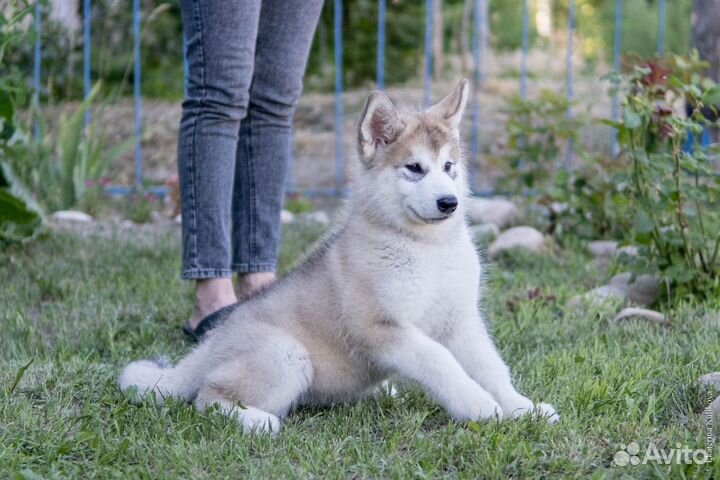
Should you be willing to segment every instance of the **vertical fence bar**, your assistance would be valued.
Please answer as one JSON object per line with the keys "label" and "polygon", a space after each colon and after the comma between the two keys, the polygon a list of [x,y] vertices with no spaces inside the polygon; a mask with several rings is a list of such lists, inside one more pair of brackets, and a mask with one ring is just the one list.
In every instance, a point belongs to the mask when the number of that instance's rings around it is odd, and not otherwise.
{"label": "vertical fence bar", "polygon": [[527,63],[529,36],[529,9],[528,0],[523,0],[522,24],[521,37],[521,54],[520,77],[520,98],[524,100],[527,98]]}
{"label": "vertical fence bar", "polygon": [[659,56],[663,56],[665,52],[664,38],[666,23],[666,0],[659,0],[658,7],[658,19],[657,42],[657,52]]}
{"label": "vertical fence bar", "polygon": [[141,58],[140,54],[141,32],[140,25],[141,19],[140,0],[133,0],[133,20],[134,56],[134,122],[135,152],[135,187],[139,190],[142,186],[142,160],[141,137],[142,132],[141,113]]}
{"label": "vertical fence bar", "polygon": [[[90,73],[91,61],[91,0],[83,0],[83,74],[84,98],[88,98],[91,88],[91,77]],[[85,112],[85,127],[89,126],[91,113],[89,104]]]}
{"label": "vertical fence bar", "polygon": [[343,9],[342,0],[335,0],[334,7],[334,45],[335,67],[335,150],[336,176],[335,180],[336,186],[336,193],[340,194],[343,182],[344,176],[343,139],[343,100],[342,95],[343,91],[342,48],[342,21]]}
{"label": "vertical fence bar", "polygon": [[[567,98],[569,102],[572,102],[574,96],[573,87],[573,67],[572,63],[573,51],[573,36],[575,25],[575,7],[574,0],[569,0],[568,23],[568,39],[566,65],[567,72],[566,87]],[[573,138],[568,138],[567,143],[565,164],[565,168],[569,170],[572,168],[573,158],[573,151],[574,143]],[[567,113],[567,117],[569,120],[573,118],[572,107],[569,103]]]}
{"label": "vertical fence bar", "polygon": [[487,75],[485,59],[485,56],[489,50],[489,0],[481,0],[480,5],[481,9],[480,14],[480,41],[479,45],[480,51],[480,61],[481,65],[480,74],[480,82],[481,86],[484,85]]}
{"label": "vertical fence bar", "polygon": [[42,40],[41,36],[42,32],[42,4],[38,0],[35,5],[34,16],[34,27],[35,33],[34,56],[33,81],[33,106],[35,110],[33,114],[35,116],[33,124],[34,138],[40,139],[40,124],[38,118],[40,106],[41,76],[42,50]]}
{"label": "vertical fence bar", "polygon": [[431,104],[431,88],[432,66],[432,48],[433,26],[433,0],[426,0],[425,7],[425,50],[424,55],[425,59],[424,80],[424,89],[423,104],[426,108]]}
{"label": "vertical fence bar", "polygon": [[[613,70],[617,75],[620,71],[620,59],[622,18],[621,14],[622,10],[622,0],[615,0],[614,32],[613,53]],[[611,110],[611,118],[613,121],[617,121],[619,116],[619,101],[618,92],[615,92],[612,97]],[[610,149],[612,157],[616,157],[618,153],[617,136],[617,130],[614,128],[611,129],[611,144]]]}
{"label": "vertical fence bar", "polygon": [[377,87],[380,91],[384,89],[385,50],[386,24],[386,0],[379,0],[378,5],[378,20],[377,43],[377,56],[376,79]]}
{"label": "vertical fence bar", "polygon": [[477,176],[476,167],[479,155],[479,103],[478,99],[481,80],[481,55],[480,51],[481,35],[480,29],[482,12],[481,7],[481,0],[473,0],[473,20],[472,39],[471,43],[472,47],[473,63],[473,87],[471,91],[471,122],[472,120],[470,175],[470,185],[472,194],[476,192],[476,178]]}
{"label": "vertical fence bar", "polygon": [[189,70],[187,54],[187,38],[183,32],[182,41],[183,68],[183,95],[187,96],[188,85],[189,77]]}

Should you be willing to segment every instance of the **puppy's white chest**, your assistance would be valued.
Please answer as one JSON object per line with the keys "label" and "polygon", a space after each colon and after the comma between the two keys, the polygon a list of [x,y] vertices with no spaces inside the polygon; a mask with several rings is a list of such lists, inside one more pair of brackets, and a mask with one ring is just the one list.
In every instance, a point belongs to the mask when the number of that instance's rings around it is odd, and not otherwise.
{"label": "puppy's white chest", "polygon": [[477,256],[472,245],[465,245],[458,241],[456,245],[400,245],[387,246],[384,254],[380,258],[385,270],[386,280],[382,282],[379,290],[382,306],[402,322],[409,322],[418,326],[429,333],[436,330],[445,328],[444,324],[476,307],[477,291],[480,271]]}

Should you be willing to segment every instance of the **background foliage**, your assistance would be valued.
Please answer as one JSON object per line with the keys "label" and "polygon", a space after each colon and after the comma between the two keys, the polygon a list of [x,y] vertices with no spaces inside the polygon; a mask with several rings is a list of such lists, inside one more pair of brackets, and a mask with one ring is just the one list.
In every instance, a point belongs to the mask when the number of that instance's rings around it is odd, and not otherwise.
{"label": "background foliage", "polygon": [[[150,97],[178,99],[183,93],[182,24],[177,3],[154,0],[143,0],[142,5],[142,46],[143,94]],[[109,88],[129,95],[132,63],[132,10],[127,3],[114,0],[98,0],[93,2],[91,25],[92,35],[92,78],[102,80]],[[424,2],[399,0],[388,2],[387,19],[386,82],[392,84],[420,77],[424,44]],[[345,0],[343,15],[344,45],[343,62],[345,86],[354,87],[374,82],[376,74],[377,1],[373,0]],[[54,98],[80,98],[82,94],[82,34],[64,31],[62,26],[48,22],[44,21],[44,95]],[[605,0],[576,0],[577,27],[581,40],[580,51],[587,60],[610,60],[614,25],[614,2]],[[656,48],[658,0],[625,0],[623,9],[622,52],[650,55]],[[308,65],[307,88],[326,91],[333,86],[333,2],[327,1],[324,6]],[[522,0],[504,0],[489,2],[490,16],[491,48],[500,51],[520,48],[521,34]],[[667,3],[666,51],[684,54],[688,51],[691,0],[675,0]],[[463,21],[470,30],[473,24],[465,14],[464,0],[443,0],[443,35],[444,51],[450,54],[459,54]],[[9,64],[29,77],[32,70],[33,44],[27,42],[12,51]],[[552,0],[554,31],[562,36],[567,24],[567,6],[565,1]],[[534,26],[534,2],[530,1],[530,45],[539,41]]]}

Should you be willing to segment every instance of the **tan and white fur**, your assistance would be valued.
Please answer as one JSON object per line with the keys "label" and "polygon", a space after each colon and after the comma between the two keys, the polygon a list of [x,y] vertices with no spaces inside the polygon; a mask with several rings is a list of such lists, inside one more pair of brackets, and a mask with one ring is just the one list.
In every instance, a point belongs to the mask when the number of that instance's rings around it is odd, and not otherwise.
{"label": "tan and white fur", "polygon": [[482,273],[480,260],[464,217],[463,206],[468,192],[459,133],[459,126],[468,96],[468,83],[464,79],[451,94],[425,112],[399,112],[382,92],[374,92],[368,98],[358,126],[359,171],[352,183],[343,219],[314,252],[295,270],[243,304],[172,369],[147,359],[130,363],[119,376],[121,390],[137,387],[134,402],[153,392],[158,403],[168,396],[193,401],[200,411],[217,404],[222,412],[238,419],[246,432],[278,432],[281,419],[297,405],[324,405],[361,399],[388,377],[414,381],[454,419],[467,420],[514,418],[534,411],[553,422],[560,419],[551,405],[533,402],[514,389],[509,370],[497,351],[478,308]]}

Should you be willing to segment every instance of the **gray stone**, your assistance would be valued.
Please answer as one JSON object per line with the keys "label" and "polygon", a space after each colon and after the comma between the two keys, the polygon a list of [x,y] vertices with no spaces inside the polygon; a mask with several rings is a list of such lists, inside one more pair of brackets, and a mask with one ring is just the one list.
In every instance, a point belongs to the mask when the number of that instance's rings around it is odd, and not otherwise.
{"label": "gray stone", "polygon": [[295,215],[291,212],[287,210],[283,209],[281,212],[281,223],[285,224],[293,222],[295,218]]}
{"label": "gray stone", "polygon": [[167,217],[160,212],[156,210],[152,210],[150,214],[151,221],[155,223],[166,223],[170,220]]}
{"label": "gray stone", "polygon": [[518,220],[518,209],[514,203],[506,199],[500,198],[469,198],[467,203],[466,210],[467,216],[471,224],[493,223],[498,226],[501,230],[506,228]]}
{"label": "gray stone", "polygon": [[325,211],[319,210],[317,211],[303,214],[299,216],[300,219],[307,222],[316,223],[324,225],[328,225],[330,223],[330,219],[328,215]]}
{"label": "gray stone", "polygon": [[633,276],[630,272],[625,272],[614,276],[610,281],[610,285],[622,289],[625,293],[630,303],[641,306],[646,306],[650,305],[656,301],[660,294],[660,283],[657,277],[646,274],[636,276],[634,282],[630,282]]}
{"label": "gray stone", "polygon": [[662,313],[655,311],[641,308],[629,307],[622,310],[614,317],[614,321],[618,323],[629,320],[638,319],[645,320],[659,324],[664,324],[668,323],[667,318]]}
{"label": "gray stone", "polygon": [[80,211],[69,210],[55,211],[51,216],[51,220],[58,222],[67,222],[88,223],[93,221],[93,217],[85,213]]}
{"label": "gray stone", "polygon": [[701,319],[702,323],[707,327],[716,328],[720,328],[720,311],[712,311],[705,313]]}
{"label": "gray stone", "polygon": [[701,414],[700,417],[701,424],[705,426],[712,426],[716,432],[720,429],[720,396],[719,396],[707,406]]}
{"label": "gray stone", "polygon": [[492,223],[484,223],[482,224],[472,225],[470,228],[471,233],[475,241],[490,242],[497,238],[500,233],[500,229],[496,224]]}
{"label": "gray stone", "polygon": [[617,253],[618,255],[637,256],[639,252],[639,250],[637,246],[632,245],[629,245],[618,248]]}
{"label": "gray stone", "polygon": [[577,295],[571,298],[567,303],[567,308],[571,309],[575,309],[584,305],[587,306],[599,306],[608,303],[624,305],[627,301],[626,293],[621,289],[611,285],[604,285],[595,288],[583,294]]}
{"label": "gray stone", "polygon": [[503,252],[515,249],[521,249],[532,252],[539,252],[544,245],[545,239],[542,233],[532,227],[526,226],[517,226],[509,229],[501,233],[489,246],[488,251],[491,258],[495,258]]}
{"label": "gray stone", "polygon": [[714,387],[715,389],[720,390],[720,372],[714,372],[703,375],[699,377],[698,381],[701,385]]}
{"label": "gray stone", "polygon": [[612,241],[599,240],[597,241],[592,241],[588,243],[588,249],[593,257],[610,257],[616,254],[618,247],[618,242]]}

